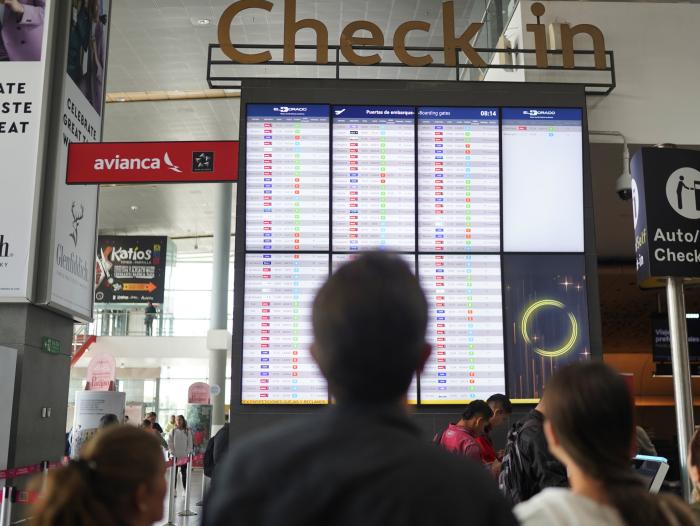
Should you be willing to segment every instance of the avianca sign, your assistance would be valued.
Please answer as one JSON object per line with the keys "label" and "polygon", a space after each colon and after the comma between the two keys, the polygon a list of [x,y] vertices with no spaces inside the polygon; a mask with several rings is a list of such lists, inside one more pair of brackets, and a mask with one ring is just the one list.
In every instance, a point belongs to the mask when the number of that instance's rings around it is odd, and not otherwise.
{"label": "avianca sign", "polygon": [[[101,158],[95,159],[94,168],[95,171],[111,170],[161,170],[161,158],[123,158],[117,155],[110,159]],[[169,154],[166,152],[163,157],[163,164],[170,170],[177,173],[182,173],[182,171],[178,166],[174,165],[170,159]]]}
{"label": "avianca sign", "polygon": [[69,147],[66,184],[123,184],[146,183],[229,182],[237,180],[238,153],[238,141],[193,141],[189,142],[104,143],[71,143]]}

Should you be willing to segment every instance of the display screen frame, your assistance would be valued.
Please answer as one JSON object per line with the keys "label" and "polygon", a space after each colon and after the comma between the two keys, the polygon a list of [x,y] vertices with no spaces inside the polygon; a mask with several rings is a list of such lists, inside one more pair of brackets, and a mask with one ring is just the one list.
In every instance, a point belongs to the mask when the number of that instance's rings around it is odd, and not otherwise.
{"label": "display screen frame", "polygon": [[[505,83],[465,83],[418,81],[395,81],[335,80],[257,79],[245,81],[242,89],[240,122],[242,131],[240,139],[241,147],[239,174],[240,190],[237,197],[236,243],[235,290],[239,291],[244,288],[245,263],[246,201],[246,109],[248,104],[326,104],[331,106],[402,106],[417,109],[421,107],[499,108],[499,181],[503,184],[502,133],[503,108],[569,108],[581,110],[582,140],[584,247],[583,257],[587,280],[587,297],[590,348],[593,356],[600,355],[601,344],[596,262],[591,189],[585,94],[582,86],[568,85]],[[234,331],[233,335],[231,407],[233,413],[293,413],[317,410],[319,406],[241,404],[242,382],[243,307],[244,293],[234,294]],[[442,412],[451,406],[425,404],[413,407],[416,412],[429,414]],[[505,254],[503,240],[503,192],[500,191],[501,249],[497,254]],[[330,146],[332,150],[332,109],[329,114],[331,131]],[[417,132],[418,111],[414,111],[414,120]],[[507,379],[507,352],[503,353]],[[568,252],[555,252],[556,255],[572,254]],[[329,176],[332,180],[332,157]],[[528,399],[521,402],[532,403],[537,401]],[[416,158],[418,146],[416,141]]]}

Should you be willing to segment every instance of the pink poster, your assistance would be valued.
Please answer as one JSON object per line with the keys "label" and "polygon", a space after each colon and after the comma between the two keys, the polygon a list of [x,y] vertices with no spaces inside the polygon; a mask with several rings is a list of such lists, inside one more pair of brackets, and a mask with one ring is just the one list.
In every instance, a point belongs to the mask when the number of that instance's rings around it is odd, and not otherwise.
{"label": "pink poster", "polygon": [[116,364],[114,356],[104,354],[93,357],[88,366],[87,376],[88,386],[88,390],[95,391],[106,391],[110,390],[110,384],[116,380]]}
{"label": "pink poster", "polygon": [[192,384],[191,384],[188,390],[188,404],[210,404],[210,388],[208,384],[203,382],[197,382]]}

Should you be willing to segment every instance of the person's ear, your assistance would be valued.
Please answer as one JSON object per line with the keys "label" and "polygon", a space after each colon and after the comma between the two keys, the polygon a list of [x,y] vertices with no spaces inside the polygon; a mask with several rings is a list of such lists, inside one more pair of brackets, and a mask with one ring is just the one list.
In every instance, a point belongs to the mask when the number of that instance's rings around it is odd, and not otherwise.
{"label": "person's ear", "polygon": [[134,494],[133,499],[134,508],[139,515],[143,516],[148,510],[151,491],[145,483],[140,483],[137,488]]}
{"label": "person's ear", "polygon": [[419,360],[419,363],[417,368],[417,372],[422,373],[427,362],[432,352],[432,345],[426,342],[423,346]]}

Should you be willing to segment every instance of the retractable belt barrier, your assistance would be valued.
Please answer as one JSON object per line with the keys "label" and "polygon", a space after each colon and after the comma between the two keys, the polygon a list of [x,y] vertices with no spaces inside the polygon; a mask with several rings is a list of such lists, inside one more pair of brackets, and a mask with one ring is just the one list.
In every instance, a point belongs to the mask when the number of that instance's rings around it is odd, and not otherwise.
{"label": "retractable belt barrier", "polygon": [[[39,498],[40,492],[32,490],[19,490],[14,486],[10,485],[6,485],[0,488],[0,526],[9,526],[12,512],[12,508],[14,504],[32,504]],[[45,484],[47,475],[49,470],[54,469],[63,465],[65,460],[64,461],[56,462],[43,461],[37,464],[29,466],[0,470],[0,480],[8,480],[41,473],[43,477],[42,488]]]}
{"label": "retractable belt barrier", "polygon": [[190,509],[190,493],[192,481],[192,467],[202,467],[204,455],[200,454],[194,455],[191,452],[187,457],[175,458],[170,458],[166,463],[166,467],[171,468],[169,482],[168,515],[168,521],[164,526],[175,526],[175,500],[177,484],[177,470],[172,467],[176,468],[187,465],[186,478],[187,482],[185,490],[185,498],[183,510],[176,515],[181,516],[193,516],[198,514]]}
{"label": "retractable belt barrier", "polygon": [[[13,504],[33,504],[39,497],[41,492],[32,490],[19,490],[13,485],[0,486],[0,526],[9,526]],[[0,470],[0,481],[24,477],[39,474],[43,474],[42,490],[45,485],[48,471],[63,466],[68,459],[64,457],[63,461],[57,462],[43,461],[34,465]],[[170,468],[183,466],[187,465],[187,485],[184,511],[180,512],[180,516],[197,515],[189,509],[191,473],[193,467],[202,467],[204,454],[191,455],[191,454],[186,457],[178,458],[170,458],[166,463],[166,467]],[[169,518],[174,517],[174,503],[176,482],[175,470],[172,470],[170,481]],[[173,524],[170,520],[168,524]]]}

